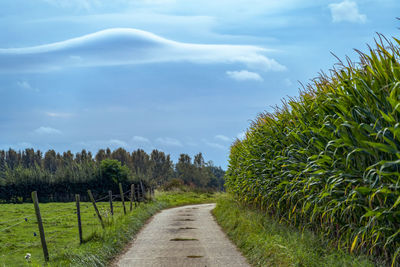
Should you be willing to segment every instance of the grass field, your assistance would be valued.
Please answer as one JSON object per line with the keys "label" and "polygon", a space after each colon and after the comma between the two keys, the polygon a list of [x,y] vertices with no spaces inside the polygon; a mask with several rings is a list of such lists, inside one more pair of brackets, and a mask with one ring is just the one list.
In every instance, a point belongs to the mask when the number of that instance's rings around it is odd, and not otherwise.
{"label": "grass field", "polygon": [[336,249],[329,245],[329,242],[325,241],[308,231],[301,232],[297,228],[280,223],[259,210],[239,204],[229,196],[218,198],[216,208],[213,212],[218,222],[232,240],[238,247],[253,266],[299,266],[316,267],[323,266],[332,267],[353,266],[366,267],[375,266],[374,263],[365,257],[358,257]]}
{"label": "grass field", "polygon": [[[214,194],[197,194],[189,192],[182,193],[156,193],[156,201],[141,205],[126,216],[124,216],[121,202],[114,202],[114,217],[109,213],[109,202],[99,202],[98,207],[106,222],[107,226],[105,230],[102,229],[91,203],[81,202],[81,212],[84,244],[79,245],[79,240],[75,202],[67,203],[45,203],[40,206],[50,258],[50,266],[67,266],[71,265],[82,266],[103,266],[114,257],[142,226],[148,218],[161,209],[180,205],[210,202],[214,200]],[[23,204],[0,204],[0,266],[40,266],[44,264],[44,260],[40,240],[33,204],[27,203]],[[27,253],[32,254],[29,262],[24,258]]]}

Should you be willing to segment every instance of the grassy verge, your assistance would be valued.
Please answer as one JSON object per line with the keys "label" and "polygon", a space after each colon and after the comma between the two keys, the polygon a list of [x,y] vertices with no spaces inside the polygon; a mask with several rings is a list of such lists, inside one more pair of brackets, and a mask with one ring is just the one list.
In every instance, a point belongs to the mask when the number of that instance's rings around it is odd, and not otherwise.
{"label": "grassy verge", "polygon": [[261,212],[239,204],[227,195],[223,197],[218,198],[216,208],[213,212],[218,222],[230,238],[236,244],[243,254],[253,266],[335,266],[339,267],[346,266],[375,266],[370,260],[364,257],[357,257],[335,249],[328,245],[330,243],[322,240],[308,231],[301,232],[295,228],[281,224]]}
{"label": "grassy verge", "polygon": [[[114,214],[112,218],[108,211],[108,202],[98,202],[99,209],[106,221],[106,229],[102,230],[93,209],[90,203],[81,203],[81,210],[85,243],[79,246],[77,223],[75,211],[75,203],[52,203],[40,204],[50,257],[49,266],[104,266],[120,252],[150,217],[162,209],[180,205],[212,202],[216,200],[214,194],[200,194],[189,192],[175,192],[166,193],[157,193],[155,201],[146,204],[142,204],[127,215],[123,215],[121,203],[114,202]],[[37,227],[32,204],[0,204],[0,266],[40,266],[44,264]],[[29,261],[25,260],[26,252],[32,255]]]}

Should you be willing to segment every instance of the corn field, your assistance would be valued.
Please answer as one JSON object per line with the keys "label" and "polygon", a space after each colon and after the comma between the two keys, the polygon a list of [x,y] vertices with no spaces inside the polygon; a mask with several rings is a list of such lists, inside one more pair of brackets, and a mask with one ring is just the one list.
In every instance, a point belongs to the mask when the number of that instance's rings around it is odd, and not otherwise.
{"label": "corn field", "polygon": [[370,47],[368,53],[357,51],[359,55],[359,62],[355,63],[348,59],[344,62],[340,61],[329,75],[323,73],[302,89],[299,97],[284,100],[283,105],[272,113],[262,113],[251,124],[243,140],[237,140],[232,144],[228,170],[226,174],[226,187],[239,201],[255,205],[285,222],[303,229],[311,229],[330,239],[339,249],[347,250],[351,253],[365,253],[384,260],[388,265],[400,266],[400,91],[400,40],[395,38],[389,40],[379,34],[374,48]]}

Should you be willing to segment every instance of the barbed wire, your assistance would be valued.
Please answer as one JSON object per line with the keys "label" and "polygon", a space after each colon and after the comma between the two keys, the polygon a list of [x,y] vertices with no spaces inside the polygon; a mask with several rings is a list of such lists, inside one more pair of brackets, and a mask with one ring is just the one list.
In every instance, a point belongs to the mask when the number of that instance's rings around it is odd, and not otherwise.
{"label": "barbed wire", "polygon": [[44,220],[48,220],[52,221],[57,219],[71,216],[75,215],[75,212],[71,214],[66,214],[55,217],[46,218],[42,218],[43,222]]}
{"label": "barbed wire", "polygon": [[15,224],[4,228],[0,230],[0,232],[3,232],[7,230],[8,229],[10,229],[16,226],[25,222],[27,221],[24,220]]}
{"label": "barbed wire", "polygon": [[107,196],[104,197],[99,199],[95,200],[95,202],[101,201],[101,200],[109,198],[108,194]]}
{"label": "barbed wire", "polygon": [[[62,209],[57,209],[57,213],[61,213],[73,210],[76,211],[76,208],[75,203],[73,206],[64,208]],[[52,213],[44,211],[41,210],[41,214],[42,218],[49,217],[53,212]]]}
{"label": "barbed wire", "polygon": [[[106,196],[105,196],[94,201],[96,202],[109,198],[109,195],[108,195]],[[131,192],[130,188],[129,190],[128,190],[124,192],[123,193],[124,196],[127,195],[129,196]],[[117,195],[112,195],[112,199],[114,200],[115,198],[113,197],[121,197],[121,195],[119,194],[115,194]]]}
{"label": "barbed wire", "polygon": [[55,234],[51,236],[47,237],[46,238],[46,243],[47,243],[54,240],[55,239],[62,235],[64,233],[60,232],[62,233]]}
{"label": "barbed wire", "polygon": [[[6,224],[12,222],[21,220],[21,218],[17,218],[17,219],[10,220],[8,221],[4,221],[0,222],[0,224]],[[32,217],[35,215],[31,215],[23,218],[25,219],[23,220],[27,221],[27,219]]]}
{"label": "barbed wire", "polygon": [[[66,217],[73,216],[77,212],[75,207],[67,207],[67,208],[60,210],[62,211],[58,210],[57,212],[62,213],[67,211],[71,211],[72,208],[73,213],[66,214],[55,217],[48,217],[48,215],[50,215],[45,213],[41,215],[43,220],[45,221],[49,221],[58,219]],[[23,223],[28,221],[28,218],[31,218],[35,216],[33,215],[29,215],[31,216],[24,217],[24,220],[22,220],[10,226],[0,229],[0,232],[3,232],[7,230],[17,226]],[[140,195],[136,196],[136,191],[133,195],[133,201],[137,202],[138,201],[144,197],[140,197]],[[17,221],[21,219],[19,217],[18,219],[0,222],[0,224],[4,224]],[[123,192],[123,196],[128,195],[128,199],[130,199],[130,196],[131,190],[127,190],[126,192]],[[121,199],[121,194],[115,194],[117,195],[112,195],[112,200],[119,198]],[[109,195],[103,197],[96,200],[94,201],[96,202],[109,198]],[[86,206],[80,207],[86,209],[90,208],[90,205]]]}

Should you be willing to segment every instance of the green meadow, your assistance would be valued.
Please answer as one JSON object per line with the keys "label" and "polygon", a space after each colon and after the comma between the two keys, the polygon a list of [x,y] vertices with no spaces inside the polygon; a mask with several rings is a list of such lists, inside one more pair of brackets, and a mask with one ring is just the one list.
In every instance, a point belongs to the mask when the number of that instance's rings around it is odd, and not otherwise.
{"label": "green meadow", "polygon": [[[125,203],[127,206],[128,214],[124,216],[121,202],[114,202],[114,216],[111,216],[109,202],[98,202],[97,205],[106,225],[105,229],[103,230],[91,202],[81,202],[81,212],[83,235],[83,244],[79,244],[78,227],[75,202],[63,203],[42,203],[40,207],[50,259],[49,266],[104,266],[115,256],[153,214],[164,208],[175,206],[208,202],[213,202],[216,194],[200,194],[188,192],[178,193],[156,193],[156,200],[146,203],[142,203],[131,212],[129,210],[129,203]],[[0,266],[43,266],[44,260],[33,203],[25,203],[23,204],[0,204]],[[30,260],[24,259],[28,252],[31,254]]]}

